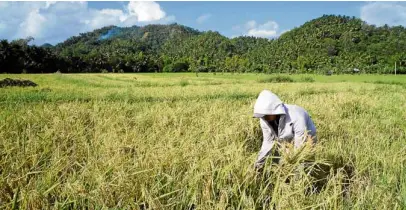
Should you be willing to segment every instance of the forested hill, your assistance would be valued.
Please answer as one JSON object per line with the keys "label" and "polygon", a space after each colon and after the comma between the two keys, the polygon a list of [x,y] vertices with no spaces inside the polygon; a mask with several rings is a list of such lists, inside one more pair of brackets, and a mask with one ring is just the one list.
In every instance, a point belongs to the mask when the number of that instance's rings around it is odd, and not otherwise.
{"label": "forested hill", "polygon": [[54,47],[46,43],[40,47],[27,45],[30,40],[17,40],[10,42],[3,40],[0,44],[0,72],[18,73],[25,72],[31,73],[52,72],[58,71],[65,72],[175,72],[183,71],[216,72],[257,72],[274,73],[278,72],[299,73],[309,72],[316,73],[324,73],[331,70],[337,73],[347,73],[356,68],[365,73],[392,73],[396,61],[399,73],[406,73],[406,30],[403,26],[391,27],[387,26],[379,27],[367,24],[360,19],[343,16],[326,15],[308,22],[283,34],[279,38],[271,40],[263,38],[247,37],[239,37],[230,39],[214,31],[201,32],[188,27],[176,24],[166,25],[149,25],[142,27],[136,26],[125,28],[113,26],[106,27],[72,37]]}
{"label": "forested hill", "polygon": [[155,53],[165,42],[176,37],[178,38],[185,39],[193,35],[198,35],[201,33],[196,30],[185,26],[175,24],[169,25],[149,25],[142,27],[136,26],[123,28],[114,26],[110,26],[99,29],[92,32],[82,34],[70,38],[55,47],[59,50],[66,51],[78,49],[82,47],[89,49],[94,49],[101,45],[111,45],[112,42],[123,41],[130,42],[128,45],[132,44],[141,47],[142,50]]}

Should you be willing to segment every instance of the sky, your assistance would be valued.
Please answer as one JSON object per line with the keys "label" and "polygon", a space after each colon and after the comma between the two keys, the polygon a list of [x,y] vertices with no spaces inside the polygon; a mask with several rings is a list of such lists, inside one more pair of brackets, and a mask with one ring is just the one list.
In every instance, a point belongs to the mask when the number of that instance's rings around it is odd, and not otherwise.
{"label": "sky", "polygon": [[290,1],[282,2],[273,1],[269,2],[244,2],[240,1],[236,2],[227,1],[219,2],[210,1],[190,2],[181,1],[173,2],[166,1],[160,2],[147,1],[137,2],[101,1],[77,2],[47,1],[37,2],[1,2],[0,3],[0,39],[12,40],[32,36],[35,44],[51,43],[55,44],[63,41],[72,36],[110,25],[115,25],[124,27],[136,25],[179,23],[202,31],[210,30],[217,31],[230,38],[243,35],[270,38],[274,38],[287,31],[300,26],[306,22],[326,14],[353,16],[360,18],[370,24],[374,24],[378,26],[385,24],[392,26],[401,25],[406,26],[406,2],[392,2],[330,1],[294,2]]}

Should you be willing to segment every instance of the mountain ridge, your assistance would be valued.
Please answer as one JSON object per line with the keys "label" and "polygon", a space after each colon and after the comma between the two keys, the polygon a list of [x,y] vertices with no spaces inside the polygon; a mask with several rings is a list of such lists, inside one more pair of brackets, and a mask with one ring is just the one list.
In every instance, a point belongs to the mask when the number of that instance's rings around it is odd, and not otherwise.
{"label": "mountain ridge", "polygon": [[[386,25],[379,27],[368,24],[359,18],[339,15],[324,15],[318,18],[306,22],[300,26],[284,33],[280,37],[272,39],[244,36],[229,38],[215,31],[201,31],[179,24],[157,24],[127,27],[108,26],[71,37],[55,46],[45,45],[42,49],[47,50],[63,62],[66,67],[58,70],[64,72],[175,72],[179,71],[220,72],[253,72],[276,73],[324,73],[331,71],[338,73],[350,73],[354,68],[366,73],[393,73],[394,63],[398,63],[398,73],[406,73],[406,29],[402,26],[390,27]],[[34,72],[39,70],[28,70]]]}

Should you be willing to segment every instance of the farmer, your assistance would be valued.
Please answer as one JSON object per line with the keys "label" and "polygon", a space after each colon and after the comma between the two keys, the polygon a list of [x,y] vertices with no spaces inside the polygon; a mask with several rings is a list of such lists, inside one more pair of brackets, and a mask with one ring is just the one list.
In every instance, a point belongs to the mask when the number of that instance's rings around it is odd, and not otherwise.
{"label": "farmer", "polygon": [[262,129],[263,137],[263,142],[255,166],[258,169],[262,168],[266,158],[269,154],[275,143],[289,142],[293,143],[295,149],[301,147],[307,139],[307,134],[316,144],[316,130],[315,126],[306,110],[296,105],[284,104],[275,94],[268,90],[263,90],[258,97],[254,107],[254,118],[260,118],[260,125]]}

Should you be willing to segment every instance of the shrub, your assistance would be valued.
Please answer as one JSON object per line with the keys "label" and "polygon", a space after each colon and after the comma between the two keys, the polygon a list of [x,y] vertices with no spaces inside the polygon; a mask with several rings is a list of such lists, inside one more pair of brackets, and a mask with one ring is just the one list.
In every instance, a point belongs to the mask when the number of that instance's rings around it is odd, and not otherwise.
{"label": "shrub", "polygon": [[172,71],[175,72],[184,72],[188,70],[189,68],[189,64],[184,62],[177,62],[174,64],[173,65]]}
{"label": "shrub", "polygon": [[189,85],[190,83],[186,80],[181,80],[180,82],[180,86],[184,87],[185,86]]}
{"label": "shrub", "polygon": [[276,76],[270,77],[259,79],[258,82],[263,83],[288,83],[295,82],[292,78],[288,76],[283,76],[280,75]]}
{"label": "shrub", "polygon": [[189,64],[185,62],[174,62],[176,63],[166,65],[163,69],[163,72],[185,72],[189,70]]}
{"label": "shrub", "polygon": [[307,82],[312,83],[310,82],[315,82],[314,78],[313,77],[305,76],[306,77],[301,77],[299,81],[302,82]]}
{"label": "shrub", "polygon": [[172,64],[168,64],[170,65],[166,65],[163,69],[163,72],[172,72],[173,67]]}

